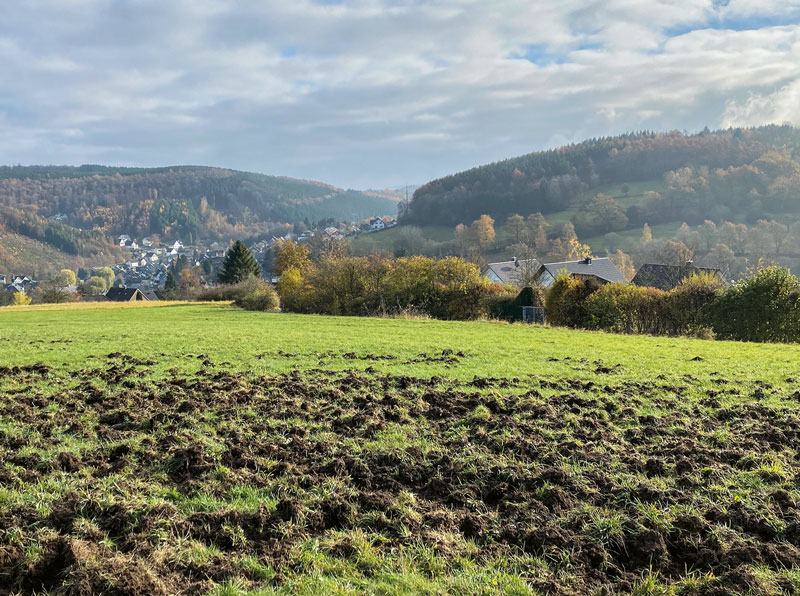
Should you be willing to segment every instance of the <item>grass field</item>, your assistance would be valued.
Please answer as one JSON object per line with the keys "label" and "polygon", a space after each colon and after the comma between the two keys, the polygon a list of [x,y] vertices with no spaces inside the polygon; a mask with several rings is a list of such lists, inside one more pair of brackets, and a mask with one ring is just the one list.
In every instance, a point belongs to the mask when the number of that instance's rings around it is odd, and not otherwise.
{"label": "grass field", "polygon": [[97,594],[660,594],[793,593],[800,590],[800,522],[796,510],[800,480],[800,347],[665,338],[631,337],[486,322],[463,323],[419,320],[341,318],[253,313],[215,304],[151,304],[146,307],[70,306],[0,310],[0,593]]}

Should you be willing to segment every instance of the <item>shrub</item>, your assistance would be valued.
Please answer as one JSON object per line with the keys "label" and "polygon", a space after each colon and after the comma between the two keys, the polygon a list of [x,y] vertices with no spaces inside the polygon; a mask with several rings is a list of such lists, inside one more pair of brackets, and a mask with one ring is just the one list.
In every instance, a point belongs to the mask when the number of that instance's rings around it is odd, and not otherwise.
{"label": "shrub", "polygon": [[759,270],[755,275],[737,282],[720,295],[705,309],[704,320],[720,338],[749,341],[764,341],[787,342],[800,340],[800,280],[784,268],[773,266]]}
{"label": "shrub", "polygon": [[581,280],[574,278],[566,271],[560,271],[547,293],[546,299],[547,315],[548,321],[554,325],[560,325],[579,328],[592,328],[592,320],[588,312],[586,301],[588,297],[602,287],[594,280]]}
{"label": "shrub", "polygon": [[254,277],[250,277],[236,284],[221,284],[215,287],[202,290],[194,295],[194,300],[205,301],[229,301],[240,307],[250,310],[268,311],[277,309],[280,303],[278,296],[273,288],[267,283],[260,279]]}
{"label": "shrub", "polygon": [[278,296],[274,289],[268,283],[262,282],[252,291],[245,294],[233,303],[246,310],[259,311],[269,311],[276,310],[280,304]]}
{"label": "shrub", "polygon": [[723,283],[719,277],[711,273],[701,272],[683,280],[680,284],[665,294],[664,318],[669,327],[668,332],[672,334],[707,335],[705,320],[705,310],[719,296],[723,289]]}
{"label": "shrub", "polygon": [[665,332],[663,301],[664,292],[655,288],[641,287],[618,283],[609,283],[587,297],[586,305],[591,327],[608,331],[630,333],[648,333],[657,334]]}
{"label": "shrub", "polygon": [[26,294],[22,292],[14,292],[13,297],[13,305],[18,306],[23,306],[31,304],[32,298]]}

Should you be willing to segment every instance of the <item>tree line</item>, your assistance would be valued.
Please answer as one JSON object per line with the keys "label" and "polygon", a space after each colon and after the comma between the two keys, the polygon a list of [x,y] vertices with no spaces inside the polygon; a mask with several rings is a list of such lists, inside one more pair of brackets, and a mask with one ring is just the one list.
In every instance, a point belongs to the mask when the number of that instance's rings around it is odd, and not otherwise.
{"label": "tree line", "polygon": [[[687,135],[679,132],[661,133],[644,132],[590,140],[557,149],[535,153],[479,167],[430,182],[417,190],[403,218],[403,222],[448,225],[468,222],[485,213],[497,219],[514,213],[555,212],[573,204],[588,190],[603,185],[658,180],[670,172],[678,173],[664,202],[652,201],[644,212],[623,213],[634,226],[643,224],[637,218],[665,215],[678,202],[682,219],[729,218],[743,214],[748,217],[758,216],[759,209],[765,207],[783,208],[793,203],[793,190],[798,189],[792,163],[793,151],[800,146],[800,131],[788,126],[766,126],[752,129],[733,129]],[[687,195],[686,177],[704,179],[691,182],[692,190],[707,185],[700,194]],[[729,197],[733,202],[729,212],[723,208]],[[688,167],[692,170],[691,175],[683,170]],[[778,183],[772,184],[779,177],[784,178]],[[750,196],[752,190],[758,197]]]}

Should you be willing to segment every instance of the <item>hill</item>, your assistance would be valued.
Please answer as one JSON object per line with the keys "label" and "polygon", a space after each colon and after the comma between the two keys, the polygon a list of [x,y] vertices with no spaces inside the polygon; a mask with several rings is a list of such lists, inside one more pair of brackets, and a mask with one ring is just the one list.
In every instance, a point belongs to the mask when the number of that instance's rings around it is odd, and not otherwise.
{"label": "hill", "polygon": [[[180,239],[186,242],[264,236],[277,232],[285,233],[288,224],[329,219],[357,221],[368,217],[397,214],[397,199],[386,194],[340,189],[324,183],[209,167],[182,166],[159,168],[126,168],[92,165],[77,166],[0,166],[0,222],[6,231],[44,243],[77,260],[115,257],[113,237],[120,234],[138,237],[156,234],[164,239]],[[31,270],[48,264],[39,261],[36,250],[28,255]]]}
{"label": "hill", "polygon": [[797,517],[799,460],[798,347],[613,335],[517,325],[252,313],[218,305],[0,308],[0,327],[15,331],[0,338],[0,507],[0,584],[9,593],[94,594],[456,594],[471,595],[600,594],[788,594],[800,591],[800,535]]}
{"label": "hill", "polygon": [[[698,224],[707,219],[751,223],[767,216],[796,216],[800,209],[800,130],[787,126],[767,126],[753,129],[706,130],[696,134],[643,132],[590,140],[548,151],[534,153],[479,167],[427,183],[415,192],[404,222],[431,225],[467,224],[485,213],[499,220],[513,214],[556,213],[568,208],[587,214],[575,222],[579,233],[587,235],[620,231],[647,223],[653,225],[675,220]],[[655,194],[643,195],[639,201],[613,205],[612,214],[605,219],[593,217],[604,205],[591,204],[597,193],[608,187],[631,186],[642,183],[653,184]]]}
{"label": "hill", "polygon": [[0,273],[8,275],[21,274],[27,275],[37,280],[50,278],[61,270],[66,268],[75,270],[108,264],[117,260],[124,260],[124,255],[117,248],[109,245],[107,253],[96,254],[86,257],[68,253],[33,238],[5,230],[0,225]]}

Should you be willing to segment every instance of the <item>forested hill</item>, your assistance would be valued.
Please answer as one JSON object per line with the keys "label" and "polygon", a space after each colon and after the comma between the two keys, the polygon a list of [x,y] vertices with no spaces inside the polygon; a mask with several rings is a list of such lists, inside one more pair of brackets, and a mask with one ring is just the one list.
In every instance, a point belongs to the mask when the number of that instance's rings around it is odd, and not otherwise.
{"label": "forested hill", "polygon": [[125,234],[136,236],[155,234],[183,239],[244,237],[267,233],[277,225],[307,220],[313,222],[329,218],[340,220],[357,220],[372,216],[396,214],[397,202],[381,194],[339,189],[328,184],[210,167],[186,166],[146,169],[85,165],[78,167],[56,166],[26,166],[0,167],[0,207],[5,222],[19,232],[29,235],[24,230],[60,214],[67,217],[62,222],[66,227],[92,231],[106,235]]}
{"label": "forested hill", "polygon": [[645,202],[628,208],[626,225],[647,222],[651,224],[678,218],[690,223],[722,219],[754,221],[768,212],[777,213],[800,211],[800,130],[789,126],[767,126],[751,129],[706,130],[696,134],[644,132],[591,140],[553,150],[538,152],[479,167],[427,183],[416,191],[403,222],[450,225],[470,222],[485,213],[499,219],[511,214],[550,213],[568,208],[591,209],[595,194],[607,186],[647,181],[660,181],[665,192],[652,192]]}

